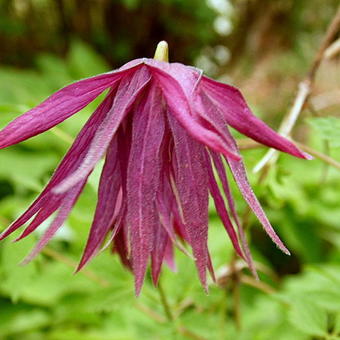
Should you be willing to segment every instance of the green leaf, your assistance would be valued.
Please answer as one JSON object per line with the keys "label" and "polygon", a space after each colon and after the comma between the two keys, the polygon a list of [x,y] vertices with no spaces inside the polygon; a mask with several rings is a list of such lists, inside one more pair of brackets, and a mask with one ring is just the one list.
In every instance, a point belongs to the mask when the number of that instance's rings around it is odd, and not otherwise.
{"label": "green leaf", "polygon": [[34,154],[11,149],[1,150],[0,176],[10,180],[20,189],[23,187],[36,191],[40,191],[43,186],[40,180],[42,175],[50,169],[56,162],[56,157],[52,154]]}
{"label": "green leaf", "polygon": [[38,274],[36,263],[32,263],[28,265],[22,266],[19,265],[20,263],[32,248],[35,241],[34,238],[29,238],[16,243],[4,241],[1,246],[1,259],[2,273],[3,277],[0,283],[0,287],[6,295],[11,297],[14,302],[21,298],[24,292],[31,284],[37,276]]}
{"label": "green leaf", "polygon": [[289,312],[289,320],[291,324],[301,331],[309,335],[318,336],[327,336],[327,312],[311,300],[305,298],[299,297],[293,300],[293,304]]}
{"label": "green leaf", "polygon": [[[51,322],[50,317],[47,312],[37,308],[28,307],[20,304],[16,305],[9,306],[6,302],[1,301],[0,320],[0,339],[7,339],[7,336],[23,333],[26,334],[31,331],[47,326]],[[20,338],[26,338],[26,336]]]}
{"label": "green leaf", "polygon": [[68,62],[72,76],[76,79],[83,78],[96,75],[100,73],[107,72],[110,68],[106,62],[87,45],[79,40],[76,40],[72,43],[70,52],[68,58]]}
{"label": "green leaf", "polygon": [[336,117],[320,117],[316,118],[310,118],[308,121],[315,131],[316,131],[320,134],[322,138],[330,142],[331,146],[336,147],[340,147],[340,133],[339,135],[340,127],[340,119]]}

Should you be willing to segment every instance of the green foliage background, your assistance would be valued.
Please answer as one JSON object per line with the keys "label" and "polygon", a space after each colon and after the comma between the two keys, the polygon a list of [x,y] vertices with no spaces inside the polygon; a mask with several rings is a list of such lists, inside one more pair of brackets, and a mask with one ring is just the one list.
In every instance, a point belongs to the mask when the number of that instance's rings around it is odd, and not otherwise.
{"label": "green foliage background", "polygon": [[[18,265],[39,237],[39,232],[17,244],[5,239],[0,244],[0,339],[97,340],[154,339],[239,339],[244,340],[289,339],[340,339],[340,212],[339,208],[340,172],[316,159],[308,162],[282,154],[277,164],[271,171],[265,182],[259,185],[255,174],[249,173],[254,189],[273,224],[292,253],[291,258],[281,254],[264,234],[255,218],[251,216],[249,222],[249,237],[254,258],[260,265],[260,283],[251,280],[240,285],[240,302],[241,328],[237,328],[233,314],[235,300],[232,277],[225,274],[233,257],[232,247],[213,208],[211,208],[209,241],[212,257],[221,285],[211,283],[209,296],[205,294],[199,284],[192,260],[180,253],[176,254],[178,270],[175,274],[164,267],[161,280],[174,320],[167,319],[158,290],[154,288],[148,278],[139,299],[134,297],[132,276],[108,250],[103,252],[80,273],[73,275],[73,271],[82,251],[93,215],[100,169],[93,174],[84,192],[63,229],[38,258],[26,266]],[[99,45],[91,41],[91,46],[76,36],[71,39],[65,53],[54,51],[40,51],[29,56],[30,68],[18,68],[28,60],[18,63],[4,63],[0,68],[0,127],[38,103],[54,91],[74,80],[109,70],[111,62],[131,56],[123,53],[111,56],[96,52]],[[81,112],[54,129],[19,145],[0,151],[0,229],[4,228],[26,208],[43,187],[72,140],[98,103],[99,99]],[[315,50],[322,32],[331,16],[332,1],[321,15],[326,19],[318,24],[301,23],[298,9],[292,12],[294,25],[290,29],[297,33],[289,50],[277,49],[273,63],[265,66],[270,74],[278,79],[301,78],[314,46]],[[331,116],[313,117],[307,114],[301,118],[300,127],[302,139],[312,147],[322,151],[326,142],[331,156],[340,159],[339,119],[330,111]],[[260,93],[250,93],[249,98],[256,113],[271,112],[275,118],[261,116],[273,125],[288,108],[295,84],[283,90],[280,99],[269,97],[262,103],[256,100]],[[202,4],[197,7],[191,19],[202,31],[196,31],[195,46],[216,43],[222,39],[214,34],[203,36],[203,25],[211,24],[214,17],[213,11]],[[247,80],[255,68],[254,55],[245,49],[236,69],[242,74],[235,77],[237,83],[247,85]],[[247,169],[251,169],[267,150],[259,149],[243,151]],[[307,4],[301,0],[302,14],[324,7],[316,1]],[[242,199],[234,186],[238,211],[242,217],[246,208]],[[5,28],[15,34],[15,25],[3,21],[5,11],[0,13],[1,22],[0,31]],[[130,11],[140,7],[140,1],[119,1]],[[162,6],[185,7],[180,1],[162,0]],[[165,32],[172,37],[184,34],[178,26]],[[183,47],[180,55],[190,60],[200,52],[196,49],[193,56]],[[242,20],[241,11],[234,14],[235,31]],[[240,274],[249,279],[249,272],[245,268]],[[131,46],[135,46],[134,37],[129,37]],[[301,37],[307,37],[302,47]],[[276,68],[279,59],[281,70]],[[10,2],[2,1],[3,7]],[[175,48],[171,53],[175,59]],[[170,18],[166,25],[172,25]]]}

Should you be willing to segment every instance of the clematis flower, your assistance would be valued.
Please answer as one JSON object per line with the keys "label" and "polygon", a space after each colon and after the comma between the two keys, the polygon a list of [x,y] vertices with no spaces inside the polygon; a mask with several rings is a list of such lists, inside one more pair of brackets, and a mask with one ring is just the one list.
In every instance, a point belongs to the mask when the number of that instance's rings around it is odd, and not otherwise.
{"label": "clematis flower", "polygon": [[143,58],[131,61],[117,70],[78,81],[61,89],[39,105],[17,118],[0,131],[0,148],[4,148],[40,134],[65,120],[82,109],[104,91],[108,90],[106,97],[86,123],[42,192],[25,212],[1,234],[1,240],[29,222],[17,241],[28,236],[53,214],[54,218],[36,246],[24,261],[28,262],[34,258],[62,226],[75,204],[96,164],[105,156],[105,160],[99,184],[97,206],[87,242],[78,270],[100,251],[106,239],[121,259],[134,272],[136,295],[140,292],[150,258],[153,283],[157,284],[163,262],[167,262],[170,267],[174,268],[173,247],[177,247],[187,253],[186,243],[191,247],[201,283],[206,288],[206,270],[213,271],[207,246],[208,230],[208,201],[210,193],[215,203],[216,209],[238,255],[244,259],[255,273],[245,236],[237,216],[225,169],[228,165],[241,193],[275,244],[285,253],[289,252],[273,229],[248,183],[243,162],[235,141],[229,130],[229,125],[247,136],[263,144],[301,158],[309,158],[289,141],[279,135],[252,114],[240,92],[235,88],[208,78],[198,69],[178,63],[167,63],[167,43],[161,42],[158,46],[154,59]]}

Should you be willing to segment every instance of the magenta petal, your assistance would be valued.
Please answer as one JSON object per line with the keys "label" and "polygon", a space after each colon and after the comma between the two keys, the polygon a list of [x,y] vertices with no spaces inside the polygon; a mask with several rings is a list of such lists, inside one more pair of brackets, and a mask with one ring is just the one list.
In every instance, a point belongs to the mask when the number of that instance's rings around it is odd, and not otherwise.
{"label": "magenta petal", "polygon": [[109,231],[112,225],[116,213],[114,207],[115,207],[121,185],[121,177],[117,146],[117,141],[113,140],[109,146],[99,185],[98,200],[94,219],[90,231],[89,237],[81,260],[77,270],[79,270],[96,254]]}
{"label": "magenta petal", "polygon": [[22,239],[30,234],[39,227],[40,223],[41,224],[57,210],[60,206],[62,202],[60,198],[59,200],[57,200],[49,201],[49,204],[43,207],[37,214],[33,220],[29,225],[19,237],[14,240],[18,241]]}
{"label": "magenta petal", "polygon": [[208,251],[207,247],[208,227],[208,190],[207,175],[203,152],[204,150],[203,146],[194,141],[169,113],[169,120],[174,142],[174,150],[176,161],[174,165],[174,170],[175,180],[183,213],[184,223],[185,228],[188,235],[190,244],[193,250],[200,280],[207,291],[206,278],[206,271],[208,264]]}
{"label": "magenta petal", "polygon": [[265,230],[272,240],[282,251],[288,255],[290,255],[290,253],[275,232],[270,223],[264,212],[253,191],[249,184],[244,166],[241,162],[235,162],[234,160],[228,159],[228,163],[230,167],[231,171],[240,190],[244,198],[259,220],[262,224]]}
{"label": "magenta petal", "polygon": [[252,113],[239,90],[231,86],[217,82],[204,76],[203,75],[200,87],[201,92],[208,96],[216,107],[222,112],[225,119],[228,124],[243,134],[263,144],[288,153],[298,157],[308,159],[310,156],[301,151],[291,142],[277,133],[255,116]]}
{"label": "magenta petal", "polygon": [[175,204],[177,204],[175,201],[174,195],[171,190],[171,186],[170,185],[163,174],[163,179],[160,184],[158,192],[157,204],[156,204],[158,212],[161,227],[164,228],[171,242],[180,250],[185,254],[190,257],[192,256],[190,254],[182,244],[178,242],[175,231],[174,226],[174,222],[173,209]]}
{"label": "magenta petal", "polygon": [[104,154],[111,140],[117,131],[120,125],[134,103],[144,90],[150,79],[149,73],[145,67],[140,67],[133,75],[129,75],[123,78],[119,86],[112,106],[107,115],[99,125],[84,160],[74,172],[68,177],[63,180],[54,190],[55,193],[62,193],[68,190],[88,175],[88,173],[92,171],[94,167]]}
{"label": "magenta petal", "polygon": [[57,215],[35,247],[30,253],[21,263],[25,264],[29,263],[32,259],[38,255],[38,254],[49,241],[62,226],[76,202],[86,182],[86,180],[80,183],[67,194],[57,214]]}
{"label": "magenta petal", "polygon": [[168,238],[166,249],[165,248],[164,260],[170,269],[171,271],[176,272],[177,269],[175,261],[174,250],[170,238]]}
{"label": "magenta petal", "polygon": [[206,153],[206,163],[208,172],[209,182],[209,188],[215,204],[216,210],[221,219],[226,230],[235,249],[238,255],[242,258],[244,257],[238,241],[237,235],[231,222],[225,205],[223,197],[220,192],[218,185],[215,179],[209,156]]}
{"label": "magenta petal", "polygon": [[82,162],[88,150],[90,143],[94,136],[97,128],[97,124],[104,118],[112,103],[112,93],[110,93],[100,105],[89,119],[73,143],[70,149],[67,153],[54,173],[51,179],[43,191],[22,216],[21,216],[0,235],[0,240],[8,236],[24,224],[40,210],[40,208],[49,204],[52,196],[51,189],[63,179],[64,177],[69,175],[75,171]]}
{"label": "magenta petal", "polygon": [[159,225],[156,229],[155,231],[153,248],[151,254],[151,272],[152,278],[154,285],[158,284],[159,277],[161,272],[161,268],[165,254],[165,253],[169,238],[164,228],[163,228]]}
{"label": "magenta petal", "polygon": [[130,231],[133,270],[135,275],[135,282],[136,296],[140,293],[141,288],[144,278],[149,256],[154,244],[154,234],[156,229],[160,227],[157,213],[155,200],[160,178],[160,156],[159,154],[164,134],[164,107],[162,104],[162,97],[160,91],[153,83],[147,97],[143,99],[135,109],[135,113],[132,124],[132,138],[127,180],[127,224]]}
{"label": "magenta petal", "polygon": [[131,262],[129,257],[128,244],[127,238],[124,231],[124,228],[119,228],[119,229],[114,239],[114,244],[113,251],[117,252],[123,265],[127,267],[127,268],[131,270],[132,268]]}
{"label": "magenta petal", "polygon": [[0,131],[0,148],[4,148],[20,142],[43,132],[60,123],[89,104],[93,100],[106,89],[115,85],[122,77],[131,73],[133,69],[103,74],[82,80],[67,86],[52,95],[39,105],[10,122],[4,129]]}
{"label": "magenta petal", "polygon": [[211,151],[211,156],[220,179],[222,183],[223,189],[227,199],[230,212],[237,226],[238,233],[245,259],[253,275],[258,278],[255,266],[250,251],[246,236],[244,231],[239,220],[235,207],[234,201],[232,195],[228,182],[226,175],[224,166],[220,156]]}
{"label": "magenta petal", "polygon": [[148,65],[163,91],[163,94],[171,111],[174,116],[192,137],[202,143],[208,146],[214,150],[234,159],[239,160],[240,156],[233,153],[229,147],[217,133],[202,126],[192,113],[191,110],[190,104],[180,84],[171,76],[158,68]]}

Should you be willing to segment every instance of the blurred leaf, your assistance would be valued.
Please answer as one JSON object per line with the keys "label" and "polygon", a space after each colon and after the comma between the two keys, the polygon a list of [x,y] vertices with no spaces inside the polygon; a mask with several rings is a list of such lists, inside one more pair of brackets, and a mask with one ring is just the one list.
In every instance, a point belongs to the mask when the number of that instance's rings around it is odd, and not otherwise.
{"label": "blurred leaf", "polygon": [[292,302],[292,306],[289,312],[289,322],[297,328],[307,334],[315,336],[327,336],[327,314],[325,310],[320,307],[311,300],[307,298],[298,297]]}
{"label": "blurred leaf", "polygon": [[32,248],[35,242],[34,238],[29,238],[16,243],[9,242],[9,240],[3,241],[1,245],[1,255],[2,279],[0,283],[1,290],[9,296],[15,301],[22,297],[23,293],[27,290],[38,276],[38,270],[35,262],[29,265],[21,266],[19,265]]}
{"label": "blurred leaf", "polygon": [[10,149],[2,150],[1,154],[0,173],[0,177],[9,179],[22,191],[22,187],[36,191],[40,191],[42,189],[41,176],[45,173],[56,163],[56,158],[51,154],[44,154],[40,153],[39,155],[30,153],[19,152],[18,150]]}
{"label": "blurred leaf", "polygon": [[334,147],[340,147],[340,133],[339,135],[340,127],[340,119],[336,117],[319,117],[317,118],[312,118],[308,119],[309,124],[313,127],[313,129],[319,133],[322,138],[330,142],[330,145]]}
{"label": "blurred leaf", "polygon": [[76,79],[78,79],[96,75],[110,70],[110,68],[106,62],[87,45],[79,40],[75,40],[71,45],[71,48],[68,57],[68,62],[72,76]]}

